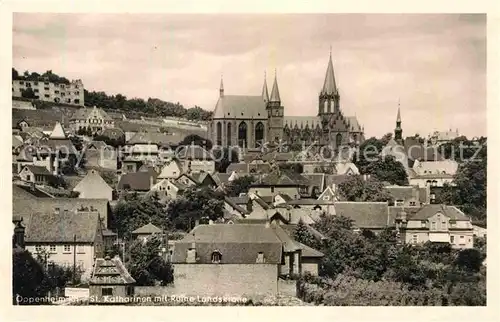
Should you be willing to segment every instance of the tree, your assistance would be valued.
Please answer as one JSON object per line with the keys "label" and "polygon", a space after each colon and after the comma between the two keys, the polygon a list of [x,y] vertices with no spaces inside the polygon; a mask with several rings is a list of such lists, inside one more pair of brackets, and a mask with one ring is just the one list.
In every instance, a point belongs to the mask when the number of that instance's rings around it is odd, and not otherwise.
{"label": "tree", "polygon": [[385,134],[380,141],[385,145],[393,138],[393,133],[391,132],[389,132]]}
{"label": "tree", "polygon": [[190,134],[185,137],[180,143],[179,141],[179,146],[186,146],[195,145],[203,147],[208,150],[212,149],[212,143],[211,141],[200,136],[196,134]]}
{"label": "tree", "polygon": [[248,175],[241,177],[237,178],[228,184],[227,191],[226,191],[228,196],[232,197],[236,197],[240,195],[242,193],[248,193],[251,184],[255,181],[254,177],[250,175]]}
{"label": "tree", "polygon": [[109,185],[114,188],[116,186],[117,182],[117,175],[115,171],[106,170],[102,170],[101,172],[100,170],[100,175],[105,182]]}
{"label": "tree", "polygon": [[216,171],[220,173],[225,173],[227,169],[231,163],[236,163],[240,160],[239,159],[238,151],[234,149],[226,147],[225,147],[221,149],[219,148],[215,149],[215,148],[211,151],[213,151],[213,155],[216,162],[215,163]]}
{"label": "tree", "polygon": [[37,97],[34,92],[32,88],[29,87],[21,91],[21,96],[24,98],[33,99],[37,98]]}
{"label": "tree", "polygon": [[305,223],[300,219],[298,223],[293,232],[293,239],[312,248],[317,249],[321,248],[321,243],[317,239],[308,229]]}
{"label": "tree", "polygon": [[468,272],[478,272],[482,266],[482,261],[483,263],[484,258],[480,251],[472,248],[473,249],[465,249],[459,252],[457,256],[454,264],[459,268],[463,269]]}
{"label": "tree", "polygon": [[[28,251],[14,251],[12,256],[13,258],[13,281],[12,288],[13,304],[16,304],[16,296],[32,298],[45,296],[49,290],[41,287],[43,282],[46,277],[42,267],[31,255]],[[30,305],[25,301],[18,303],[22,305]]]}
{"label": "tree", "polygon": [[195,188],[187,189],[182,196],[172,201],[167,208],[167,218],[172,223],[173,228],[185,231],[190,231],[195,226],[196,222],[203,220],[211,220],[215,221],[222,217],[224,206],[223,195],[218,193],[211,189],[203,187],[205,188]]}
{"label": "tree", "polygon": [[154,285],[158,283],[163,286],[173,282],[173,268],[165,259],[160,256],[162,248],[167,246],[162,236],[156,234],[148,238],[145,244],[142,240],[136,239],[130,247],[130,260],[125,263],[132,277],[136,280],[136,285],[143,286]]}
{"label": "tree", "polygon": [[384,188],[384,184],[375,178],[370,178],[365,181],[361,175],[352,175],[346,180],[340,183],[338,187],[340,195],[348,201],[370,201],[377,202],[390,201],[392,198],[388,191]]}
{"label": "tree", "polygon": [[377,161],[382,150],[385,146],[384,141],[378,139],[374,137],[371,137],[363,142],[353,156],[353,162],[359,170],[361,174],[366,174],[366,167],[372,162]]}
{"label": "tree", "polygon": [[281,163],[278,165],[281,171],[287,171],[297,173],[303,173],[303,164],[299,163]]}
{"label": "tree", "polygon": [[14,68],[12,68],[12,80],[18,80],[20,77],[18,71]]}
{"label": "tree", "polygon": [[366,174],[370,174],[374,176],[379,180],[402,186],[404,185],[408,185],[408,177],[405,169],[403,165],[392,156],[386,156],[374,162],[372,162],[366,166],[365,171]]}

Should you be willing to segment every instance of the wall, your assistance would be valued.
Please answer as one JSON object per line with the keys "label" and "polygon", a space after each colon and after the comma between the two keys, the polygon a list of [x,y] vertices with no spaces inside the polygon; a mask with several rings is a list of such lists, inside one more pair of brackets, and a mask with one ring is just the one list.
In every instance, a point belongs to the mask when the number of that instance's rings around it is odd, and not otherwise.
{"label": "wall", "polygon": [[95,167],[113,170],[117,170],[117,154],[114,150],[109,150],[102,151],[98,150],[90,149],[85,151],[86,165],[88,167]]}
{"label": "wall", "polygon": [[112,188],[106,185],[102,184],[87,184],[86,186],[82,187],[75,188],[74,191],[78,191],[80,193],[78,197],[84,199],[106,199],[110,201],[112,200],[112,192],[113,192]]}
{"label": "wall", "polygon": [[306,272],[308,272],[315,276],[319,275],[318,274],[318,267],[320,260],[319,258],[310,258],[304,257],[301,259],[302,263],[301,267],[302,271],[302,275],[303,274]]}
{"label": "wall", "polygon": [[[68,266],[72,267],[74,263],[74,247],[71,243],[69,252],[64,251],[64,245],[60,243],[57,243],[55,252],[49,252],[48,261],[53,261],[55,264],[63,266]],[[93,262],[94,256],[94,246],[87,244],[80,247],[76,246],[76,266],[79,267],[86,271],[92,269]],[[30,251],[36,258],[37,254],[34,243],[26,243],[26,250]],[[42,249],[49,251],[49,244],[42,245]]]}
{"label": "wall", "polygon": [[275,196],[276,194],[283,193],[288,195],[293,199],[299,199],[300,197],[299,191],[298,187],[274,187],[274,192],[271,191],[271,187],[252,187],[249,189],[249,193],[255,193],[259,195],[260,196]]}
{"label": "wall", "polygon": [[[123,298],[127,297],[127,290],[126,286],[122,285],[107,285],[103,286],[99,285],[89,285],[89,293],[90,297],[89,302],[92,303],[108,303],[105,298],[108,298],[108,301],[117,301],[121,300],[120,297]],[[102,288],[104,287],[113,289],[113,294],[110,296],[102,296]]]}
{"label": "wall", "polygon": [[[27,81],[15,80],[12,82],[13,86],[12,96],[17,97],[21,97],[21,89],[28,88],[27,84],[29,83],[35,94],[38,95],[38,99],[50,102],[55,102],[58,98],[58,102],[62,103],[84,106],[84,87],[82,83],[60,84],[56,84],[51,82],[35,81]],[[80,101],[75,104],[75,99]]]}
{"label": "wall", "polygon": [[248,296],[266,294],[277,294],[278,272],[278,265],[274,264],[174,264],[174,282],[176,290],[179,294],[207,296]]}

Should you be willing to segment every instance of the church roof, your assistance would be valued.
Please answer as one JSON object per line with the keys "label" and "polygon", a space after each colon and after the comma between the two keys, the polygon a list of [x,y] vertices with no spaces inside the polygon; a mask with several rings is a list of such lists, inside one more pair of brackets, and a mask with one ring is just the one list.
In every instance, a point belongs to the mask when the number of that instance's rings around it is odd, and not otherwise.
{"label": "church roof", "polygon": [[272,89],[271,94],[269,101],[272,102],[281,102],[278,86],[277,81],[277,76],[275,75],[274,81]]}
{"label": "church roof", "polygon": [[262,99],[266,102],[270,101],[269,100],[269,97],[266,78],[265,76],[264,81],[262,92]]}
{"label": "church roof", "polygon": [[335,80],[333,65],[332,59],[330,54],[330,56],[324,82],[323,88],[321,92],[321,94],[326,95],[330,95],[337,94],[337,88]]}
{"label": "church roof", "polygon": [[224,118],[229,119],[233,118],[238,119],[252,119],[250,118],[266,120],[267,119],[266,104],[260,95],[258,96],[236,95],[225,95],[220,97],[216,105],[214,113],[214,119],[220,119]]}

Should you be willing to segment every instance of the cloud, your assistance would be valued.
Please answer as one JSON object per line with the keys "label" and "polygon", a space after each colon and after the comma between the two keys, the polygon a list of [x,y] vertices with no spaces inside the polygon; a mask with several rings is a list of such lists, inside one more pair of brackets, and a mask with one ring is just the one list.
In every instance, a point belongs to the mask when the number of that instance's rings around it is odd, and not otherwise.
{"label": "cloud", "polygon": [[341,107],[347,114],[356,115],[369,136],[393,132],[398,99],[401,103],[404,130],[406,134],[426,133],[453,127],[470,136],[486,134],[486,15],[424,15],[410,14],[398,15],[328,14],[238,15],[228,14],[214,15],[118,14],[55,14],[15,13],[13,30],[13,50],[14,68],[42,72],[48,69],[69,78],[81,78],[88,89],[105,91],[111,94],[121,93],[129,97],[156,97],[190,106],[198,105],[210,111],[215,106],[220,78],[223,73],[226,93],[259,95],[265,70],[270,87],[276,70],[286,115],[315,115],[317,111],[317,97],[323,83],[329,51],[331,45],[337,82],[341,92]]}

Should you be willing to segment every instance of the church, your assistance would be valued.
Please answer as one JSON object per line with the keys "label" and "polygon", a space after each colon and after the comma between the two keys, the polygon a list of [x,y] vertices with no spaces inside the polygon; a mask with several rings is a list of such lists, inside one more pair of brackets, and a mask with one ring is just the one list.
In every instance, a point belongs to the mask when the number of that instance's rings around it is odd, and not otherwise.
{"label": "church", "polygon": [[290,146],[294,144],[304,145],[327,146],[332,149],[336,149],[341,146],[356,146],[364,141],[364,128],[359,123],[355,116],[345,116],[340,107],[340,95],[336,84],[331,53],[329,59],[324,82],[318,96],[318,112],[316,116],[285,116],[285,108],[282,104],[276,74],[270,96],[265,78],[261,95],[250,96],[244,95],[225,95],[223,81],[221,80],[218,100],[210,123],[208,127],[208,136],[214,144],[225,147],[236,146],[250,150],[260,150],[263,144],[270,142],[276,143],[281,142]]}

